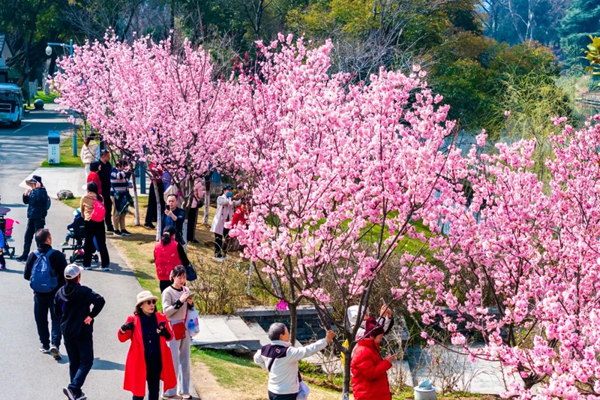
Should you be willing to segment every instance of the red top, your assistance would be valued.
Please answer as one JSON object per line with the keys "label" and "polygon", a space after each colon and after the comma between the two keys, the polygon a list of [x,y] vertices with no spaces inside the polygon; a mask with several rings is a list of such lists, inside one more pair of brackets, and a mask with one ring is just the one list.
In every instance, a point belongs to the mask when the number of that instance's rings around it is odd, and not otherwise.
{"label": "red top", "polygon": [[[118,330],[118,338],[121,343],[131,339],[131,343],[125,365],[124,384],[123,389],[132,392],[134,396],[144,397],[146,390],[146,365],[141,323],[139,315],[133,315],[128,317],[126,323],[133,322],[134,326],[133,332],[129,330],[122,334]],[[164,337],[160,336],[160,344],[162,368],[160,377],[164,384],[164,391],[175,387],[177,383],[171,352]],[[157,312],[156,314],[158,323],[164,322],[173,339],[173,332],[165,315]]]}
{"label": "red top", "polygon": [[246,216],[241,206],[236,209],[232,219],[231,226],[232,228],[236,226],[241,223],[243,225],[247,224],[246,223]]}
{"label": "red top", "polygon": [[355,400],[391,400],[391,395],[387,376],[387,372],[392,366],[389,362],[383,359],[380,354],[379,346],[375,344],[373,338],[366,338],[358,342],[351,361],[352,385]]}
{"label": "red top", "polygon": [[173,238],[170,243],[163,247],[162,241],[158,242],[155,247],[154,253],[157,277],[158,279],[163,281],[170,280],[170,274],[174,267],[182,264],[178,251],[178,243]]}
{"label": "red top", "polygon": [[102,186],[100,178],[97,172],[95,171],[90,171],[90,172],[87,177],[87,183],[92,182],[96,183],[96,184],[98,188],[98,194],[101,195],[102,195]]}

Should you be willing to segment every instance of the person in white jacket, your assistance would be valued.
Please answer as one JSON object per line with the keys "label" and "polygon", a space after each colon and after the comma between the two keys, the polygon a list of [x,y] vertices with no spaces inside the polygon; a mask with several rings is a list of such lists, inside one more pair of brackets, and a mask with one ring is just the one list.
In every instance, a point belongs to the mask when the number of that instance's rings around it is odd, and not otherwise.
{"label": "person in white jacket", "polygon": [[226,223],[231,221],[233,217],[234,207],[241,205],[241,200],[238,200],[236,196],[233,196],[232,187],[228,185],[224,185],[222,195],[217,198],[217,210],[211,226],[211,230],[215,235],[215,256],[217,261],[222,261],[227,254],[227,243],[229,231],[229,227],[224,227]]}
{"label": "person in white jacket", "polygon": [[254,362],[269,372],[268,389],[269,400],[296,400],[300,389],[301,381],[298,368],[298,362],[324,349],[332,341],[336,333],[330,330],[326,332],[326,337],[312,344],[302,347],[293,347],[290,342],[290,334],[284,323],[274,323],[269,327],[268,336],[271,343],[262,347],[254,356]]}
{"label": "person in white jacket", "polygon": [[90,135],[85,138],[84,143],[81,149],[80,158],[85,167],[86,179],[90,172],[90,164],[95,161],[99,161],[98,152],[98,145],[94,142],[94,137]]}

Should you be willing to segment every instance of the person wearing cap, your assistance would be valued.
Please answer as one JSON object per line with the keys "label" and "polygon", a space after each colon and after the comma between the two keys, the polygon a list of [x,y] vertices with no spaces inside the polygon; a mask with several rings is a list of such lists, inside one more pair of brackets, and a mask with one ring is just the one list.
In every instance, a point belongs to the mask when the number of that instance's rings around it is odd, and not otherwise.
{"label": "person wearing cap", "polygon": [[224,185],[222,195],[217,198],[217,210],[211,226],[211,232],[213,232],[215,236],[215,257],[217,261],[223,261],[223,259],[227,254],[227,245],[229,229],[225,227],[225,224],[232,221],[233,217],[234,208],[241,204],[242,201],[233,196],[232,187],[229,185]]}
{"label": "person wearing cap", "polygon": [[26,261],[30,250],[34,235],[38,230],[44,228],[45,224],[45,220],[50,202],[47,192],[42,183],[42,177],[33,174],[32,178],[27,180],[26,182],[29,187],[22,197],[23,203],[28,205],[27,212],[28,221],[24,238],[24,247],[21,256],[17,257],[17,261]]}
{"label": "person wearing cap", "polygon": [[84,256],[83,265],[85,269],[91,269],[92,258],[97,248],[100,253],[102,269],[109,272],[110,259],[106,244],[106,238],[104,222],[92,220],[92,214],[94,210],[94,200],[104,201],[98,193],[98,186],[93,182],[87,183],[87,194],[81,198],[80,205],[81,212],[85,221],[84,229],[85,233],[84,252]]}
{"label": "person wearing cap", "polygon": [[[46,354],[50,352],[57,361],[61,359],[59,350],[61,341],[60,316],[55,313],[54,304],[55,295],[65,283],[64,275],[64,271],[67,264],[65,256],[62,252],[53,250],[52,247],[52,235],[48,229],[41,229],[36,232],[35,238],[37,245],[37,251],[30,253],[24,267],[24,279],[30,281],[32,277],[34,266],[41,255],[46,256],[48,263],[57,279],[57,286],[49,292],[43,293],[34,291],[34,313],[38,334],[41,344],[40,351]],[[48,329],[48,314],[50,314],[51,322],[51,333]]]}
{"label": "person wearing cap", "polygon": [[70,383],[67,387],[63,388],[63,392],[69,400],[82,400],[87,398],[81,390],[92,367],[94,358],[93,347],[93,331],[94,321],[105,305],[105,299],[88,287],[81,285],[81,277],[82,269],[75,264],[69,264],[64,271],[64,276],[66,283],[55,295],[55,312],[60,318],[60,324],[69,360]]}
{"label": "person wearing cap", "polygon": [[118,338],[120,342],[132,341],[126,359],[123,389],[133,393],[133,400],[143,400],[146,394],[146,384],[148,388],[148,400],[158,400],[160,393],[160,381],[163,380],[163,387],[165,391],[173,388],[177,385],[177,381],[170,350],[167,344],[173,337],[173,333],[168,323],[167,317],[162,313],[156,311],[156,303],[158,298],[149,291],[143,291],[138,294],[134,314],[129,316],[118,332]]}
{"label": "person wearing cap", "polygon": [[270,340],[270,344],[264,346],[256,352],[253,359],[255,363],[265,370],[269,371],[268,388],[268,396],[269,400],[295,400],[299,397],[299,393],[305,384],[301,382],[298,366],[299,361],[311,356],[324,349],[335,338],[335,332],[328,330],[326,333],[326,337],[306,346],[300,347],[294,347],[290,342],[290,333],[285,324],[277,322],[270,325],[268,336]]}
{"label": "person wearing cap", "polygon": [[396,355],[388,355],[384,360],[381,356],[380,351],[380,345],[383,339],[384,333],[384,328],[373,318],[367,318],[365,326],[365,336],[362,340],[358,342],[351,361],[352,387],[355,400],[391,400],[391,394],[388,381],[387,372],[392,366]]}

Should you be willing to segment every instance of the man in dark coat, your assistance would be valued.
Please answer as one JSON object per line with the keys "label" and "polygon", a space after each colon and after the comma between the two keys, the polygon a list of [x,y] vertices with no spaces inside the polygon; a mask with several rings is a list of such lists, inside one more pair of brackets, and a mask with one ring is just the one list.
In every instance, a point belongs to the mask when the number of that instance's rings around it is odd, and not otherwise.
{"label": "man in dark coat", "polygon": [[15,260],[20,261],[26,261],[29,254],[34,234],[40,229],[44,228],[45,224],[45,220],[50,202],[47,192],[42,183],[42,178],[34,174],[33,177],[25,182],[30,187],[23,195],[23,203],[28,205],[27,212],[27,216],[28,220],[24,240],[24,246],[22,254]]}
{"label": "man in dark coat", "polygon": [[[29,254],[24,270],[24,278],[31,282],[33,273],[37,273],[34,269],[36,262],[40,256],[45,256],[52,271],[56,279],[56,287],[47,292],[38,292],[34,290],[34,314],[41,346],[40,351],[43,353],[51,353],[56,360],[60,360],[61,358],[59,350],[61,341],[60,318],[55,314],[54,303],[54,297],[58,290],[65,284],[65,280],[63,276],[64,270],[67,264],[64,253],[52,249],[52,237],[48,229],[40,229],[36,234],[37,251]],[[48,328],[48,313],[50,313],[51,321],[51,338]]]}

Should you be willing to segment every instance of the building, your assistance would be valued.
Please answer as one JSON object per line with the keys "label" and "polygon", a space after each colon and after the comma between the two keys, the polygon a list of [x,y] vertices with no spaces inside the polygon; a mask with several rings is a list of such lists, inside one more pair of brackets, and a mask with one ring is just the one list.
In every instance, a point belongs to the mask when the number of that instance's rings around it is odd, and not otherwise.
{"label": "building", "polygon": [[0,83],[8,83],[8,73],[9,69],[7,65],[7,60],[13,56],[13,53],[7,41],[7,38],[5,34],[0,34]]}

